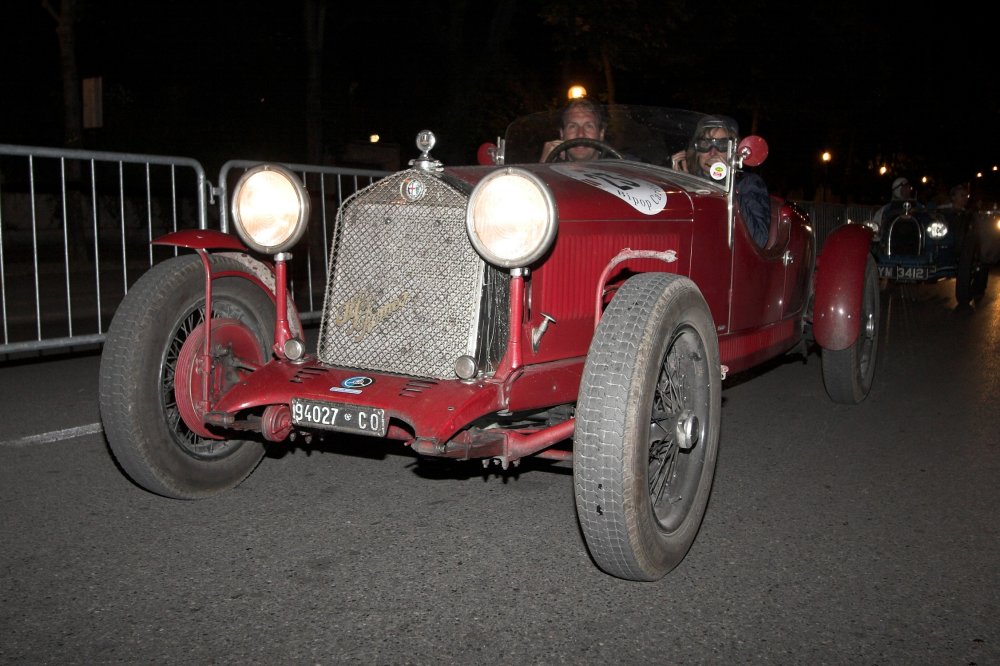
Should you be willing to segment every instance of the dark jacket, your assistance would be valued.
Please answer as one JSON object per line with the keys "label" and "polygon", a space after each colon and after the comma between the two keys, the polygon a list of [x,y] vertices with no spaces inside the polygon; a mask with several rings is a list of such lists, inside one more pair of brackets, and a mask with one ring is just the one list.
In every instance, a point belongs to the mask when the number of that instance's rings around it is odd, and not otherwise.
{"label": "dark jacket", "polygon": [[769,235],[771,221],[770,198],[768,190],[763,178],[754,173],[742,172],[737,177],[735,189],[735,197],[750,234],[758,246],[762,247],[766,245]]}

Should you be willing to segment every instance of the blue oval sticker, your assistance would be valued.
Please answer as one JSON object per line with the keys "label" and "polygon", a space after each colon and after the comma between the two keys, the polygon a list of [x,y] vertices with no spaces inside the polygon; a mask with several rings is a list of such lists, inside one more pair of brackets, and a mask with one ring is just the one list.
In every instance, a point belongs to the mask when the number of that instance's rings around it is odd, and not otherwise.
{"label": "blue oval sticker", "polygon": [[361,388],[366,387],[372,384],[374,380],[370,377],[364,376],[355,376],[342,380],[341,386],[345,388]]}

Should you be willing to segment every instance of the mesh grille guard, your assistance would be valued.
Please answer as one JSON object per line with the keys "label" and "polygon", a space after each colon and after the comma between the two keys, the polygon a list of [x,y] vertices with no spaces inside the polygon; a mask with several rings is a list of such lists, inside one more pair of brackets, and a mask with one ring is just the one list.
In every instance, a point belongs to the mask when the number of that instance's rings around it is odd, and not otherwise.
{"label": "mesh grille guard", "polygon": [[[396,374],[443,379],[454,378],[454,364],[459,355],[474,356],[483,372],[492,373],[506,348],[508,324],[509,275],[485,263],[470,245],[464,224],[468,193],[427,172],[410,169],[377,181],[346,200],[338,213],[329,262],[329,273],[319,337],[318,357],[326,364]],[[424,195],[413,202],[403,194],[419,190],[422,184]]]}

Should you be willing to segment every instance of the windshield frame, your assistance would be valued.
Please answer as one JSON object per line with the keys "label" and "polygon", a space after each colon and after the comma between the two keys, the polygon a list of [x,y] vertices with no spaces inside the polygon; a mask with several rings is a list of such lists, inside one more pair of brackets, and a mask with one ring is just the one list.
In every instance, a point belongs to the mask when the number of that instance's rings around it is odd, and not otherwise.
{"label": "windshield frame", "polygon": [[[626,160],[668,167],[672,166],[671,156],[677,152],[687,149],[698,123],[706,114],[687,110],[635,105],[602,105],[602,109],[607,120],[604,142],[619,151]],[[538,163],[544,142],[560,138],[562,108],[530,114],[517,118],[507,127],[503,143],[503,163],[508,165]]]}

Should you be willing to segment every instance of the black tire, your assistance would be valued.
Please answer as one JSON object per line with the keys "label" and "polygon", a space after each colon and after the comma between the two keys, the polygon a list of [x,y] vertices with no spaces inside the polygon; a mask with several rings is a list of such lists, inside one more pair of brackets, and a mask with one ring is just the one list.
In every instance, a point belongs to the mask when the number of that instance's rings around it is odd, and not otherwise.
{"label": "black tire", "polygon": [[979,250],[975,237],[975,229],[970,229],[966,234],[959,257],[955,288],[955,297],[959,305],[968,305],[973,300],[981,297],[985,294],[988,282],[989,268],[981,262]]}
{"label": "black tire", "polygon": [[833,350],[823,349],[821,354],[824,385],[829,396],[834,402],[844,404],[857,404],[863,401],[870,392],[876,367],[881,311],[879,278],[874,259],[869,255],[865,269],[860,317],[861,318],[859,335],[851,346],[841,350]]}
{"label": "black tire", "polygon": [[[238,485],[252,472],[264,455],[264,443],[250,440],[229,440],[203,436],[184,423],[175,393],[176,383],[192,379],[174,375],[183,344],[204,319],[204,269],[197,255],[182,255],[154,266],[137,281],[115,312],[102,351],[99,386],[101,416],[109,446],[124,472],[138,485],[154,493],[177,499],[194,499],[210,496]],[[274,304],[262,289],[243,277],[222,277],[213,281],[213,320],[244,330],[243,339],[257,341],[256,358],[247,360],[261,365],[268,357],[275,318]],[[214,270],[247,272],[240,262],[226,257],[212,256]],[[248,370],[232,366],[223,373],[230,384]]]}
{"label": "black tire", "polygon": [[599,140],[586,137],[580,137],[564,141],[556,146],[548,155],[545,162],[550,163],[556,161],[557,156],[573,148],[583,146],[589,147],[598,151],[601,157],[605,157],[609,156],[618,159],[623,159],[622,154],[609,145]]}
{"label": "black tire", "polygon": [[979,265],[972,281],[972,291],[973,299],[981,299],[985,294],[987,289],[989,276],[990,275],[989,266],[984,264],[979,264]]}
{"label": "black tire", "polygon": [[653,273],[633,276],[619,290],[600,321],[587,356],[577,406],[574,445],[574,476],[577,513],[592,558],[603,571],[622,579],[648,581],[658,580],[682,561],[698,533],[709,500],[717,459],[721,406],[721,369],[717,336],[709,308],[695,284],[683,276]]}

